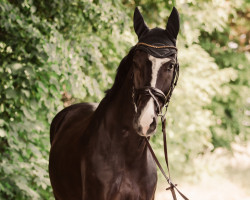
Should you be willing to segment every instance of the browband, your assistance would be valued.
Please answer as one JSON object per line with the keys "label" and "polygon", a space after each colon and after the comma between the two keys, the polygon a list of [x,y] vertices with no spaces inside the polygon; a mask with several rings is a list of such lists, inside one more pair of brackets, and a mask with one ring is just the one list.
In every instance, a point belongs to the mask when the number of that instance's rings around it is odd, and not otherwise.
{"label": "browband", "polygon": [[135,45],[137,46],[142,45],[147,46],[153,48],[161,49],[164,48],[172,48],[178,51],[177,47],[173,46],[165,46],[167,45],[163,46],[157,46],[148,44],[146,43],[140,42]]}
{"label": "browband", "polygon": [[174,46],[170,45],[167,45],[163,43],[152,43],[150,44],[142,42],[138,42],[136,45],[136,49],[139,50],[141,50],[147,52],[148,54],[153,56],[157,58],[166,58],[174,54],[176,54],[178,49]]}

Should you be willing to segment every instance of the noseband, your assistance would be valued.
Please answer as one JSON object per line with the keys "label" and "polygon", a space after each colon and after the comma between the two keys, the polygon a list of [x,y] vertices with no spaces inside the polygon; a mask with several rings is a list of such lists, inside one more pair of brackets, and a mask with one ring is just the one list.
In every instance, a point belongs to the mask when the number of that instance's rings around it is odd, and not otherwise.
{"label": "noseband", "polygon": [[[149,142],[149,138],[145,138],[146,142],[147,145],[155,162],[166,179],[170,187],[166,188],[166,190],[170,190],[172,194],[173,200],[177,200],[176,193],[175,195],[175,190],[186,200],[190,200],[182,193],[181,193],[177,187],[177,184],[174,184],[171,180],[169,167],[168,160],[167,146],[166,133],[165,127],[166,127],[166,117],[167,110],[173,90],[177,84],[178,79],[179,75],[179,65],[177,59],[177,55],[176,57],[176,63],[174,66],[174,72],[170,87],[168,92],[166,95],[159,89],[154,87],[148,86],[136,89],[133,83],[132,92],[132,98],[136,113],[137,111],[137,106],[134,99],[135,94],[150,96],[153,98],[154,102],[157,107],[157,116],[161,116],[162,127],[164,146],[164,154],[168,172],[168,177],[167,175],[162,167],[155,154]],[[144,43],[139,43],[136,45],[142,45],[153,48],[173,48],[177,50],[177,48],[173,46],[157,46],[151,45]],[[163,107],[166,107],[165,112],[166,113],[162,114],[162,110],[160,106],[159,100],[163,103]],[[133,79],[133,75],[132,73],[132,77]]]}
{"label": "noseband", "polygon": [[[139,89],[135,89],[135,93],[138,94],[147,96],[151,96],[154,100],[155,103],[157,107],[157,114],[158,116],[161,112],[160,104],[159,103],[158,99],[161,99],[160,100],[161,102],[165,102],[167,98],[165,94],[160,90],[154,87],[147,86]],[[158,98],[157,100],[157,96]]]}

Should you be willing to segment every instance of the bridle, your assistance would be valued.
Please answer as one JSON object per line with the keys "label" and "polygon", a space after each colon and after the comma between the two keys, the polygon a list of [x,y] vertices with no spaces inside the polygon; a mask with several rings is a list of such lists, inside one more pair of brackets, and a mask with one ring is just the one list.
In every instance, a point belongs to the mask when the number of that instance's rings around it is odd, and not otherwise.
{"label": "bridle", "polygon": [[[166,164],[167,165],[168,175],[165,172],[163,168],[157,158],[149,142],[149,138],[145,138],[148,147],[155,162],[170,186],[170,187],[166,188],[166,190],[170,190],[172,194],[173,200],[177,200],[176,194],[175,193],[175,189],[185,200],[189,200],[185,195],[178,190],[177,185],[178,184],[174,184],[171,180],[168,159],[167,147],[166,130],[165,131],[166,123],[166,115],[171,96],[174,89],[177,84],[177,83],[179,76],[179,64],[177,58],[177,52],[176,55],[176,62],[174,65],[174,72],[170,87],[168,92],[166,95],[159,89],[154,87],[148,86],[136,89],[134,86],[134,82],[133,81],[132,92],[132,99],[135,109],[136,113],[137,111],[137,106],[135,102],[135,94],[137,94],[149,96],[153,99],[155,104],[157,108],[157,116],[161,117],[164,146],[164,152]],[[156,46],[144,43],[137,43],[137,45],[143,45],[152,48],[172,48],[178,50],[176,47],[172,46]],[[162,103],[163,101],[163,107],[161,108],[166,107],[165,112],[163,115],[158,98]],[[133,73],[132,75],[132,79],[133,77]]]}
{"label": "bridle", "polygon": [[[174,72],[170,87],[168,92],[166,95],[159,89],[154,87],[148,86],[140,88],[135,88],[133,83],[132,89],[132,93],[133,103],[136,111],[137,111],[137,107],[134,99],[135,95],[136,94],[140,94],[149,95],[153,98],[155,103],[157,107],[158,113],[157,111],[157,116],[163,116],[165,117],[170,100],[172,93],[177,83],[179,76],[179,64],[176,55],[176,62],[174,65]],[[172,46],[156,46],[145,43],[140,42],[135,46],[143,45],[148,47],[160,49],[161,48],[172,48],[178,50],[176,47]],[[157,97],[162,101],[164,106],[166,109],[164,114],[162,114],[160,107],[160,105],[158,99],[155,97]],[[133,78],[133,73],[131,77]]]}

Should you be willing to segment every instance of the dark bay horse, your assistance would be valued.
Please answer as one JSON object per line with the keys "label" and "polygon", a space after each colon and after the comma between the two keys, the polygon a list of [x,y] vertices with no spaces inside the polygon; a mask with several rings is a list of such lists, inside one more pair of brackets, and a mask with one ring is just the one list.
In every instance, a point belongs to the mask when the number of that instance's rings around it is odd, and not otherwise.
{"label": "dark bay horse", "polygon": [[55,199],[60,200],[154,200],[157,181],[156,165],[146,145],[145,138],[154,134],[157,126],[157,118],[166,102],[171,97],[173,81],[178,73],[176,40],[179,30],[179,16],[177,10],[173,8],[167,24],[166,29],[157,28],[149,29],[145,23],[141,14],[136,7],[134,15],[134,28],[139,41],[121,62],[117,70],[117,74],[112,88],[107,91],[105,98],[98,104],[82,103],[69,106],[57,114],[52,122],[50,132],[51,146],[49,164],[49,173]]}

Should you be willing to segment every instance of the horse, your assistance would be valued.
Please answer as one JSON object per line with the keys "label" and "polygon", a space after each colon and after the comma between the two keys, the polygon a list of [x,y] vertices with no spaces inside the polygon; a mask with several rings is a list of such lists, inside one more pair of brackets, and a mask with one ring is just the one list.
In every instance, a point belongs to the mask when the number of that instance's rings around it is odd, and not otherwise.
{"label": "horse", "polygon": [[165,29],[157,28],[149,29],[137,7],[134,12],[134,29],[138,37],[138,43],[130,49],[128,55],[123,58],[117,70],[113,86],[107,91],[105,96],[99,104],[89,103],[81,103],[69,106],[58,113],[52,121],[50,129],[50,139],[51,145],[49,161],[49,174],[55,200],[153,200],[155,195],[157,180],[157,172],[156,165],[152,156],[146,145],[145,138],[149,138],[156,133],[157,120],[163,108],[170,99],[178,72],[178,67],[176,41],[179,30],[179,15],[175,6],[171,12]]}

